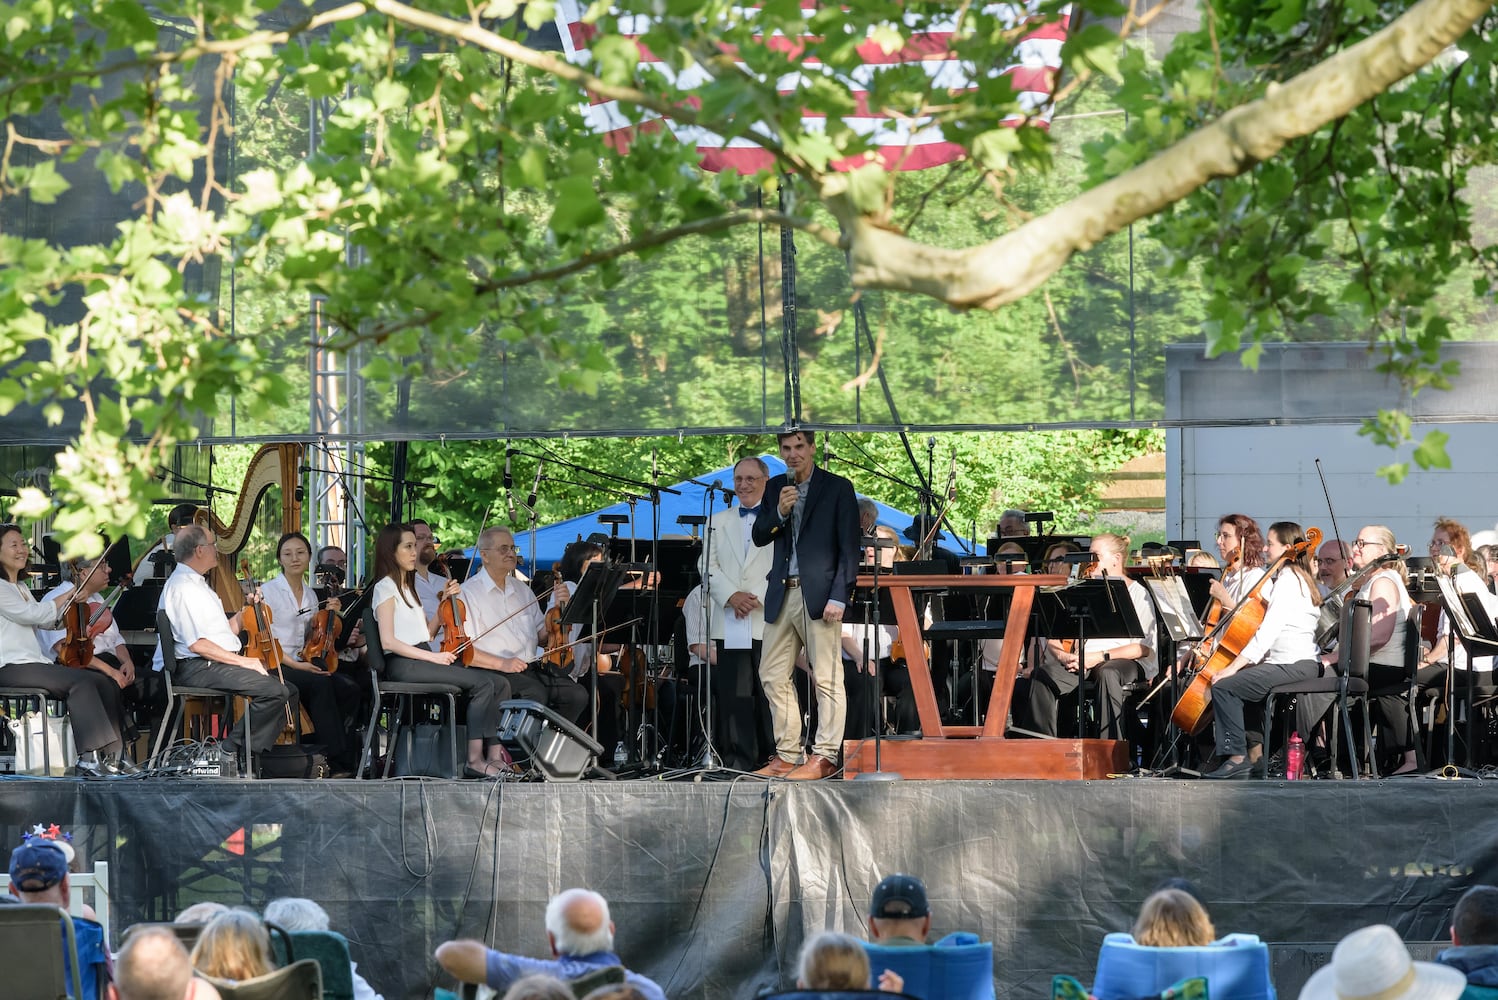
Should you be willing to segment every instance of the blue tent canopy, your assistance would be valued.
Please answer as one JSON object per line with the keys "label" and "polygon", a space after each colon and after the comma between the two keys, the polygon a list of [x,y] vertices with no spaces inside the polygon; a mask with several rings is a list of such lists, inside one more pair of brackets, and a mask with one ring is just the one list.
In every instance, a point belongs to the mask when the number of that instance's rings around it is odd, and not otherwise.
{"label": "blue tent canopy", "polygon": [[[535,533],[535,562],[542,569],[549,569],[562,558],[565,547],[572,542],[595,533],[609,533],[611,526],[597,520],[601,515],[612,514],[631,515],[630,504],[619,502],[586,514],[540,528]],[[709,505],[705,488],[689,481],[672,485],[681,495],[662,493],[659,511],[659,529],[662,536],[684,536],[692,534],[690,526],[678,524],[677,518],[686,515],[709,515],[726,508],[721,492]],[[633,524],[619,525],[619,537],[648,541],[656,538],[652,510],[648,503],[636,503]],[[879,522],[901,532],[913,522],[912,515],[876,501],[880,511]],[[531,531],[522,531],[515,534],[523,572],[531,575]],[[703,482],[719,481],[731,490],[733,465],[701,473],[695,478]],[[785,471],[784,463],[776,456],[761,455],[772,476]],[[959,551],[963,548],[949,533],[940,535],[940,543]]]}

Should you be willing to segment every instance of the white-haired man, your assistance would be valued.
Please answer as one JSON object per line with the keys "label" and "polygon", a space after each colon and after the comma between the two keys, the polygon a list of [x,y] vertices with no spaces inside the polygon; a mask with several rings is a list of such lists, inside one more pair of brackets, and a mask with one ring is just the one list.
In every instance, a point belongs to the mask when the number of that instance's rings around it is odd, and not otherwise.
{"label": "white-haired man", "polygon": [[[502,993],[516,980],[532,974],[549,975],[565,981],[577,980],[604,968],[624,966],[613,950],[614,925],[610,917],[607,901],[598,893],[579,888],[563,891],[549,901],[544,918],[552,959],[538,959],[498,952],[475,940],[455,940],[440,945],[435,954],[438,964],[461,982],[485,984]],[[647,978],[624,968],[625,981],[636,988],[649,1000],[666,1000],[660,985]]]}

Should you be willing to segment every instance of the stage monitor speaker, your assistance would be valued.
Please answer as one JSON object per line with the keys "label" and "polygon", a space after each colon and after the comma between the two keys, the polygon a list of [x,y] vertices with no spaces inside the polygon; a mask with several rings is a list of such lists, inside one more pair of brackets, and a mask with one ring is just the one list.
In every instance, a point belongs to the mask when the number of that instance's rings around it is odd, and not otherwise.
{"label": "stage monitor speaker", "polygon": [[580,729],[540,703],[524,699],[502,701],[498,738],[520,768],[551,781],[576,781],[584,776],[603,752],[603,747]]}

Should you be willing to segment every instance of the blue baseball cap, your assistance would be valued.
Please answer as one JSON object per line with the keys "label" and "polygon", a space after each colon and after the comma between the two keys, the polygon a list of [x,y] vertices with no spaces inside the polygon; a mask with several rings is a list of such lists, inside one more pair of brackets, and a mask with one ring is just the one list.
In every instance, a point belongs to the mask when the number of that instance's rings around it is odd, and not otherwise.
{"label": "blue baseball cap", "polygon": [[18,890],[30,892],[44,891],[60,883],[68,874],[68,860],[61,848],[50,842],[33,840],[14,849],[10,858],[9,873],[11,882]]}

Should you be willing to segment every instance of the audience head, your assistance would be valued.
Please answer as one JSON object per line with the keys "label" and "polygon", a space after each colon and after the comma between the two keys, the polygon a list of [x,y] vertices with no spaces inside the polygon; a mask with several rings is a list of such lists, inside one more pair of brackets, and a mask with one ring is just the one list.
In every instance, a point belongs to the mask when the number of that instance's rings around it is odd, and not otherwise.
{"label": "audience head", "polygon": [[614,925],[610,918],[608,903],[600,894],[584,889],[576,888],[564,891],[551,899],[546,909],[545,924],[553,953],[560,956],[583,956],[613,950]]}
{"label": "audience head", "polygon": [[281,927],[289,932],[306,931],[328,931],[330,927],[329,916],[322,906],[310,899],[298,897],[280,897],[267,904],[264,911],[264,919]]}
{"label": "audience head", "polygon": [[1404,942],[1392,927],[1375,925],[1357,930],[1343,938],[1334,949],[1331,962],[1314,973],[1301,990],[1298,1000],[1339,1000],[1343,998],[1377,997],[1381,1000],[1456,1000],[1466,988],[1466,975],[1459,970],[1428,962],[1413,962]]}
{"label": "audience head", "polygon": [[1207,946],[1215,940],[1215,931],[1206,910],[1191,894],[1179,889],[1163,889],[1152,894],[1144,903],[1131,933],[1138,944],[1151,947]]}
{"label": "audience head", "polygon": [[229,907],[221,903],[209,901],[203,901],[192,905],[179,912],[174,919],[174,923],[181,925],[206,924],[222,913],[228,912]]}
{"label": "audience head", "polygon": [[230,910],[217,916],[203,929],[191,954],[192,964],[198,972],[215,978],[240,981],[250,979],[270,973],[273,969],[268,932],[260,918],[255,914],[238,910]]}
{"label": "audience head", "polygon": [[576,1000],[572,991],[566,983],[554,977],[541,974],[532,974],[516,980],[503,995],[502,1000]]}
{"label": "audience head", "polygon": [[63,832],[55,824],[44,828],[39,824],[23,835],[23,843],[13,850],[9,866],[10,889],[15,897],[26,902],[55,902],[66,906],[70,898],[67,880],[70,866],[75,855],[71,842],[71,834]]}
{"label": "audience head", "polygon": [[859,941],[842,933],[825,931],[812,935],[803,945],[798,963],[797,984],[800,989],[829,991],[842,990],[867,990],[870,985],[870,966],[867,954]]}
{"label": "audience head", "polygon": [[1198,889],[1190,880],[1180,876],[1174,876],[1165,879],[1155,886],[1152,892],[1159,892],[1163,890],[1172,889],[1182,891],[1191,897],[1206,910],[1207,902]]}
{"label": "audience head", "polygon": [[193,972],[188,953],[175,934],[163,927],[142,927],[129,932],[122,948],[114,957],[113,980],[108,993],[111,1000],[185,1000]]}
{"label": "audience head", "polygon": [[918,877],[897,872],[886,877],[875,887],[870,904],[870,936],[875,941],[896,937],[905,937],[924,942],[928,936],[931,922],[930,910],[925,886]]}
{"label": "audience head", "polygon": [[628,983],[609,984],[596,988],[585,995],[581,1000],[647,1000],[644,994],[636,987]]}
{"label": "audience head", "polygon": [[1498,887],[1480,884],[1468,890],[1459,900],[1453,912],[1451,931],[1453,945],[1462,946],[1498,945]]}

